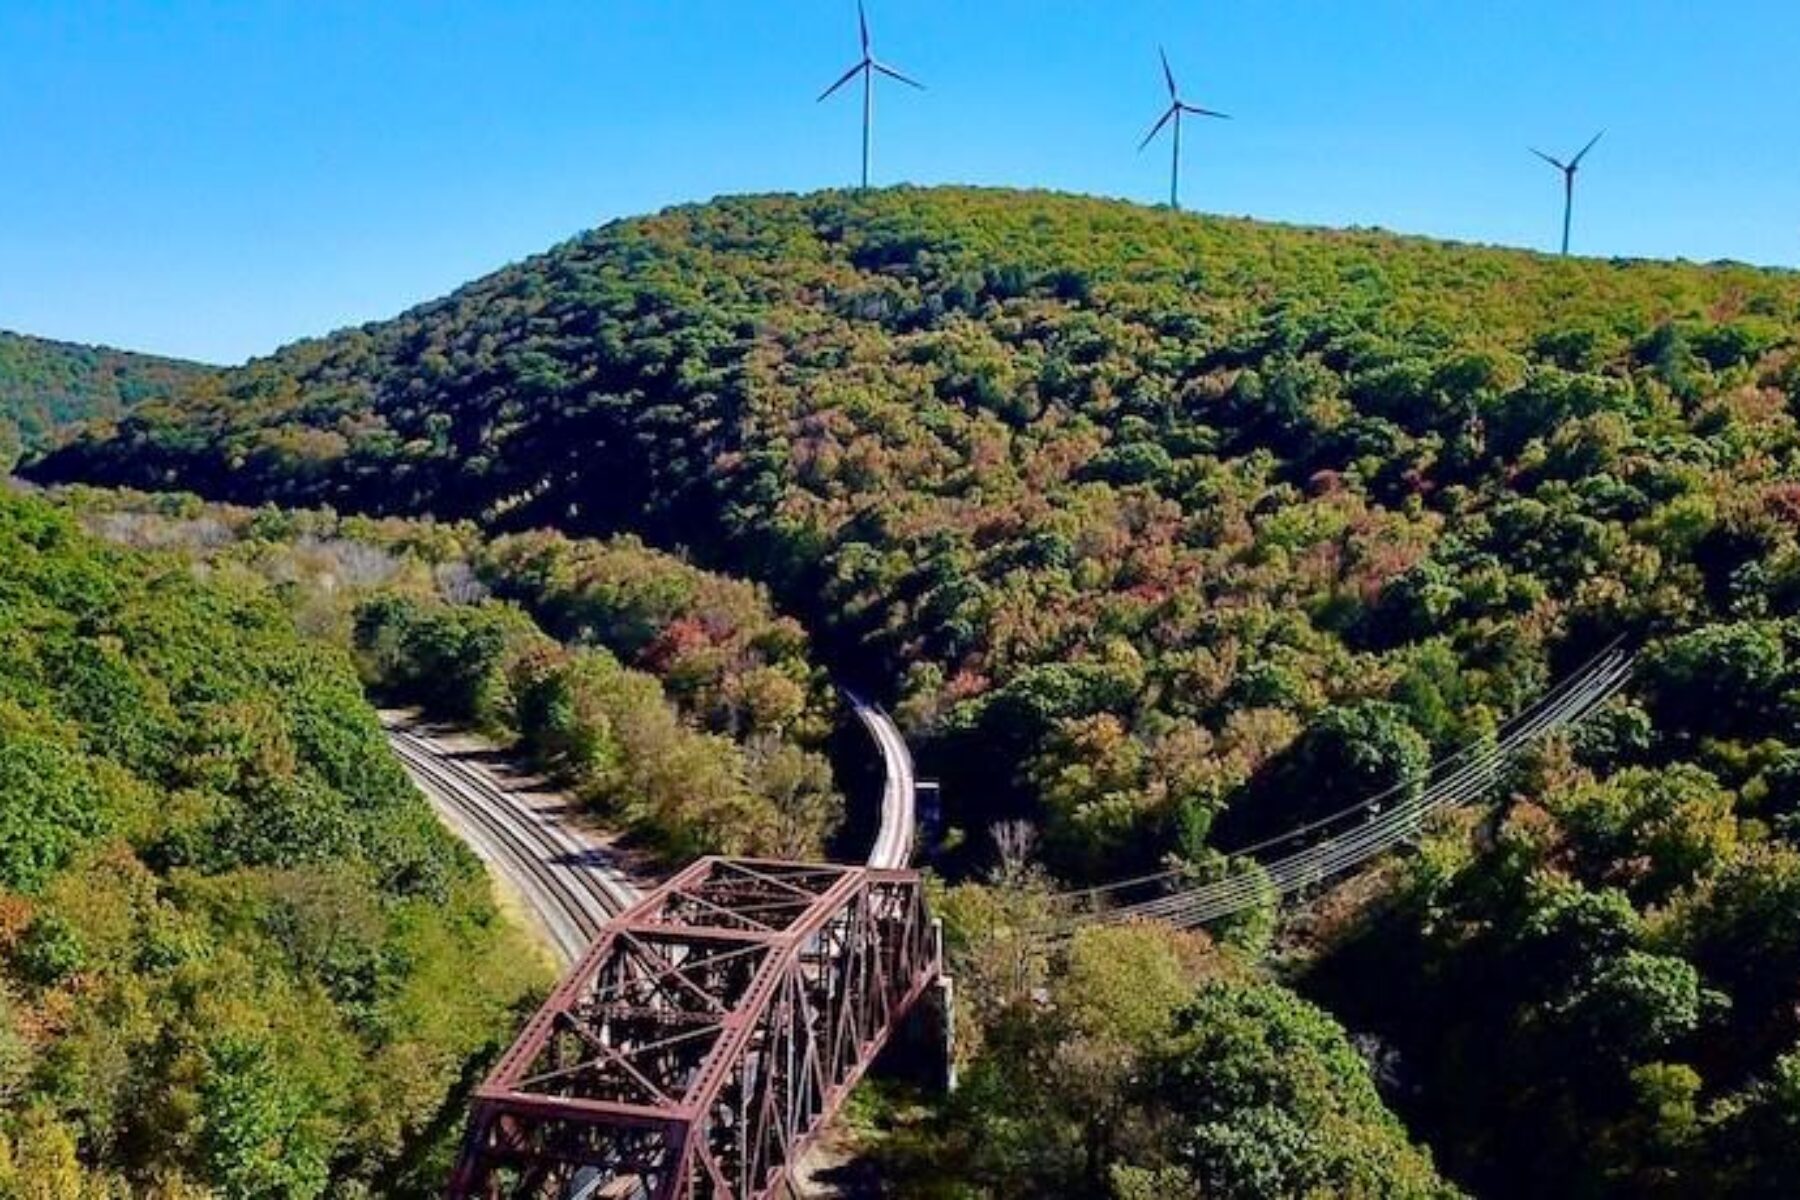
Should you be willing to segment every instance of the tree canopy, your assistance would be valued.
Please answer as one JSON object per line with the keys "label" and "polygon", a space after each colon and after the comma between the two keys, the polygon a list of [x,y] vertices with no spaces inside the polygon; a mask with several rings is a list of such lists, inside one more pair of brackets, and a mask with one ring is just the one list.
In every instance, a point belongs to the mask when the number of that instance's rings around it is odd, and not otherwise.
{"label": "tree canopy", "polygon": [[439,1112],[455,1105],[472,1065],[509,1036],[515,1009],[544,978],[531,953],[499,919],[476,861],[438,827],[391,757],[346,654],[302,637],[274,590],[253,577],[201,576],[186,557],[110,547],[40,500],[0,497],[0,1194],[53,1198],[155,1194],[301,1199],[380,1188],[393,1194],[432,1194],[448,1143]]}

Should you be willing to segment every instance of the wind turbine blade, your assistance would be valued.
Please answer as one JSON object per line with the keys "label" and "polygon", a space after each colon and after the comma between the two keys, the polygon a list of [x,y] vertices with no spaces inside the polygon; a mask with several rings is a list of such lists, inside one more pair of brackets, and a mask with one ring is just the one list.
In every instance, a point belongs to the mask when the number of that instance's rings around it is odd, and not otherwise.
{"label": "wind turbine blade", "polygon": [[1571,161],[1569,165],[1572,168],[1577,167],[1583,158],[1603,136],[1605,131],[1603,129],[1593,137]]}
{"label": "wind turbine blade", "polygon": [[1530,148],[1530,152],[1559,170],[1565,171],[1569,168],[1559,160],[1541,151],[1534,148]]}
{"label": "wind turbine blade", "polygon": [[821,93],[817,100],[822,101],[852,79],[869,64],[867,59],[846,71],[840,78]]}
{"label": "wind turbine blade", "polygon": [[861,45],[865,58],[869,57],[870,38],[863,1],[858,0],[858,6],[859,28]]}
{"label": "wind turbine blade", "polygon": [[1143,139],[1138,148],[1140,152],[1151,142],[1160,131],[1179,111],[1179,105],[1171,105]]}
{"label": "wind turbine blade", "polygon": [[1173,101],[1177,96],[1177,88],[1174,76],[1163,47],[1159,45],[1158,51],[1169,94]]}
{"label": "wind turbine blade", "polygon": [[1230,119],[1230,114],[1180,102],[1179,106],[1183,111],[1193,114],[1206,116],[1219,119]]}
{"label": "wind turbine blade", "polygon": [[920,90],[925,90],[924,85],[893,68],[877,61],[871,60],[871,65],[873,69],[891,78]]}

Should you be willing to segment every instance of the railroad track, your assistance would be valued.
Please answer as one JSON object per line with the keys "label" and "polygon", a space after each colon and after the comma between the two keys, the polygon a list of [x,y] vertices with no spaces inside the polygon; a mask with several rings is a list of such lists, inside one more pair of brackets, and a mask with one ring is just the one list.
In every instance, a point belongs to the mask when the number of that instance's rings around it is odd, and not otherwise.
{"label": "railroad track", "polygon": [[916,821],[915,807],[916,781],[911,754],[896,725],[884,710],[844,688],[843,694],[859,720],[875,742],[883,757],[885,774],[879,828],[867,861],[869,866],[884,869],[906,868],[912,856]]}
{"label": "railroad track", "polygon": [[[1133,888],[1154,887],[1150,898],[1072,915],[1068,926],[1147,918],[1190,927],[1203,925],[1260,903],[1314,889],[1416,838],[1430,815],[1485,796],[1512,762],[1545,736],[1577,725],[1624,686],[1631,674],[1632,656],[1614,649],[1599,656],[1510,721],[1494,741],[1435,763],[1420,791],[1390,804],[1382,796],[1239,851],[1256,868],[1210,884],[1183,887],[1171,871],[1072,893],[1066,899],[1089,902]],[[495,870],[515,886],[566,965],[578,959],[608,919],[636,901],[637,891],[605,859],[604,852],[558,812],[544,811],[473,762],[398,721],[388,722],[389,739],[404,766],[446,822]],[[878,869],[906,867],[913,853],[916,784],[911,755],[896,726],[883,710],[846,689],[843,694],[883,756],[885,773],[879,826],[867,862]],[[1254,857],[1284,845],[1298,847],[1285,855]]]}
{"label": "railroad track", "polygon": [[[424,727],[396,714],[385,714],[384,723],[390,745],[410,777],[442,819],[518,895],[564,966],[574,964],[610,918],[637,901],[638,890],[606,860],[606,852],[561,813],[534,804],[529,794],[509,786],[469,756],[444,745]],[[916,783],[911,755],[897,727],[883,710],[846,690],[847,699],[882,755],[885,773],[879,827],[867,860],[878,869],[906,867],[913,853]]]}
{"label": "railroad track", "polygon": [[608,919],[637,900],[637,890],[607,859],[605,850],[566,819],[566,815],[540,806],[524,791],[508,786],[484,767],[399,719],[386,721],[389,742],[406,771],[446,824],[516,891],[564,965],[572,964],[587,948]]}

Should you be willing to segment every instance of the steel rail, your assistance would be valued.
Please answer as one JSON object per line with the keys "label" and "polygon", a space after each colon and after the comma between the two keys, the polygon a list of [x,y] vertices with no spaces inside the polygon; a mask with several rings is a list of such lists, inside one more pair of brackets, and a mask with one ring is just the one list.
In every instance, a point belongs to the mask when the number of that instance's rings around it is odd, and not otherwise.
{"label": "steel rail", "polygon": [[883,757],[885,774],[879,828],[867,861],[869,866],[881,869],[897,869],[905,867],[911,859],[914,847],[916,782],[910,751],[892,720],[882,708],[867,701],[845,687],[842,692],[859,720],[875,742]]}
{"label": "steel rail", "polygon": [[[1475,739],[1428,766],[1422,786],[1437,787],[1462,770],[1464,761],[1476,761],[1515,740],[1519,732],[1541,712],[1557,704],[1607,662],[1618,645],[1614,641],[1504,722],[1492,738]],[[1245,856],[1293,841],[1344,820],[1374,811],[1389,798],[1412,791],[1413,782],[1403,780],[1345,807],[1256,841],[1227,851],[1233,856]],[[1059,893],[1058,898],[1069,901],[1099,897],[1160,882],[1180,879],[1187,871],[1178,867]]]}
{"label": "steel rail", "polygon": [[[543,848],[578,859],[596,853],[600,848],[571,831],[570,824],[529,806],[513,803],[505,787],[482,767],[469,765],[456,756],[441,754],[431,741],[405,730],[396,730],[418,754],[425,756],[438,770],[457,777],[484,799],[487,806],[527,834]],[[612,867],[571,874],[583,889],[596,897],[607,917],[624,910],[640,898],[641,891]]]}
{"label": "steel rail", "polygon": [[[1509,743],[1469,765],[1434,788],[1421,793],[1351,833],[1327,839],[1312,847],[1268,864],[1264,870],[1273,874],[1291,863],[1303,867],[1311,865],[1311,859],[1339,847],[1354,850],[1386,830],[1414,823],[1435,810],[1466,799],[1489,786],[1501,765],[1509,761],[1545,731],[1564,727],[1571,716],[1585,708],[1586,693],[1575,693],[1558,706],[1541,714],[1532,725]],[[1132,912],[1152,912],[1184,902],[1194,891],[1186,891],[1131,907]],[[1261,883],[1254,874],[1243,877],[1251,884]],[[1223,883],[1203,885],[1207,889],[1221,887]]]}
{"label": "steel rail", "polygon": [[1411,804],[1347,837],[1330,840],[1266,866],[1261,874],[1234,876],[1235,888],[1215,885],[1106,915],[1110,921],[1145,917],[1192,925],[1218,919],[1257,904],[1265,894],[1281,898],[1321,884],[1415,838],[1428,815],[1461,804],[1486,789],[1479,785],[1423,804]]}
{"label": "steel rail", "polygon": [[429,743],[408,731],[392,729],[389,743],[420,789],[452,811],[446,815],[504,877],[508,877],[537,911],[562,959],[576,961],[607,920],[631,902],[626,886],[594,873],[553,865],[556,858],[577,858],[591,851],[551,823],[527,819],[490,781],[440,755]]}
{"label": "steel rail", "polygon": [[[1578,668],[1558,681],[1501,724],[1493,738],[1475,740],[1428,767],[1427,778],[1442,774],[1452,765],[1465,758],[1478,758],[1499,743],[1519,744],[1521,735],[1533,724],[1537,715],[1560,704],[1565,699],[1608,671],[1619,658],[1619,639],[1614,640]],[[1233,850],[1234,855],[1247,855],[1285,843],[1327,827],[1336,821],[1354,815],[1393,796],[1410,791],[1408,781],[1400,781],[1377,795],[1301,825]]]}
{"label": "steel rail", "polygon": [[395,746],[396,753],[417,784],[432,797],[453,810],[452,815],[466,825],[464,831],[484,841],[490,853],[490,863],[532,902],[547,926],[563,958],[577,957],[600,928],[596,912],[603,904],[600,898],[544,863],[545,847],[505,815],[497,815],[473,788],[444,769],[432,756],[413,747]]}
{"label": "steel rail", "polygon": [[[573,897],[582,913],[592,918],[595,906],[609,913],[621,906],[621,897],[602,880],[552,871],[544,856],[578,857],[588,852],[588,847],[565,835],[554,823],[527,819],[523,810],[508,802],[496,785],[437,752],[427,741],[403,732],[399,754],[407,761],[462,797],[472,810],[516,846],[532,855],[528,861],[534,872],[563,884],[566,897],[570,886],[582,893]],[[581,896],[593,897],[594,905],[587,904]]]}
{"label": "steel rail", "polygon": [[[1466,793],[1470,784],[1482,787],[1491,779],[1496,764],[1511,757],[1547,729],[1560,727],[1578,706],[1586,703],[1585,694],[1578,689],[1589,681],[1585,677],[1564,693],[1554,705],[1536,710],[1527,721],[1516,721],[1510,725],[1504,738],[1487,744],[1483,754],[1457,771],[1429,785],[1422,797],[1414,797],[1394,810],[1403,816],[1429,806],[1430,801],[1443,797],[1457,797]],[[1312,829],[1320,828],[1330,820],[1351,816],[1368,817],[1380,811],[1374,802],[1368,801],[1305,827]],[[1257,845],[1275,844],[1288,839],[1284,835]],[[1200,885],[1213,888],[1217,884]]]}

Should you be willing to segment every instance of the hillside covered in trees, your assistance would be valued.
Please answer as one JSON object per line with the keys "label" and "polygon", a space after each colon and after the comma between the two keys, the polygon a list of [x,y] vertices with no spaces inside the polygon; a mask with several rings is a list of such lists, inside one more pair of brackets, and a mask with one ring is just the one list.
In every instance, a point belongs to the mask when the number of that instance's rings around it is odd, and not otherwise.
{"label": "hillside covered in trees", "polygon": [[373,695],[479,728],[541,766],[604,820],[668,862],[710,852],[803,856],[820,854],[843,814],[823,746],[834,725],[836,700],[799,624],[774,612],[763,588],[705,571],[626,536],[595,542],[543,532],[490,538],[470,524],[207,504],[188,494],[150,495],[72,487],[53,496],[100,536],[129,546],[178,552],[211,570],[251,573],[273,584],[307,635],[351,652]]}
{"label": "hillside covered in trees", "polygon": [[43,502],[0,493],[0,1110],[0,1196],[39,1199],[433,1195],[461,1121],[461,1096],[474,1070],[510,1036],[520,1008],[548,979],[496,912],[478,862],[440,829],[389,753],[347,655],[301,636],[275,590],[248,573],[198,572],[185,556],[110,547]]}
{"label": "hillside covered in trees", "polygon": [[[837,669],[885,682],[962,834],[938,859],[952,873],[985,869],[987,825],[1020,817],[1041,827],[1044,865],[1064,881],[1089,881],[1174,861],[1208,872],[1224,851],[1413,777],[1432,755],[1471,742],[1597,646],[1621,636],[1644,652],[1631,694],[1516,780],[1501,810],[1439,829],[1316,926],[1292,978],[1366,1036],[1391,1099],[1453,1178],[1483,1194],[1780,1194],[1800,1140],[1800,291],[1800,275],[1727,266],[1571,260],[1358,232],[1292,229],[1025,192],[905,190],[723,200],[608,226],[393,320],[302,344],[145,405],[36,465],[38,477],[191,489],[215,498],[469,519],[490,528],[633,534],[767,583]],[[1293,1111],[1310,1093],[1291,1077],[1245,1070],[1239,1094],[1213,1097],[1170,1059],[1212,1036],[1171,1006],[1116,1076],[1072,1070],[1068,1026],[1034,1011],[1039,965],[1004,931],[1029,927],[1041,878],[1008,870],[1013,882],[972,920],[982,954],[1009,945],[981,1031],[1002,1052],[973,1073],[988,1132],[968,1147],[970,1176],[1036,1181],[1019,1194],[1246,1195],[1435,1184],[1401,1153],[1375,1175],[1331,1173]],[[1342,1048],[1288,997],[1270,999],[1226,974],[1201,992],[1238,1056],[1300,1039],[1339,1066]],[[1143,1145],[1124,1123],[1146,1112],[1159,1124]]]}
{"label": "hillside covered in trees", "polygon": [[91,418],[114,418],[142,400],[167,397],[180,386],[213,369],[197,364],[111,349],[57,342],[0,331],[0,468],[9,468],[24,451],[47,447],[60,427]]}

